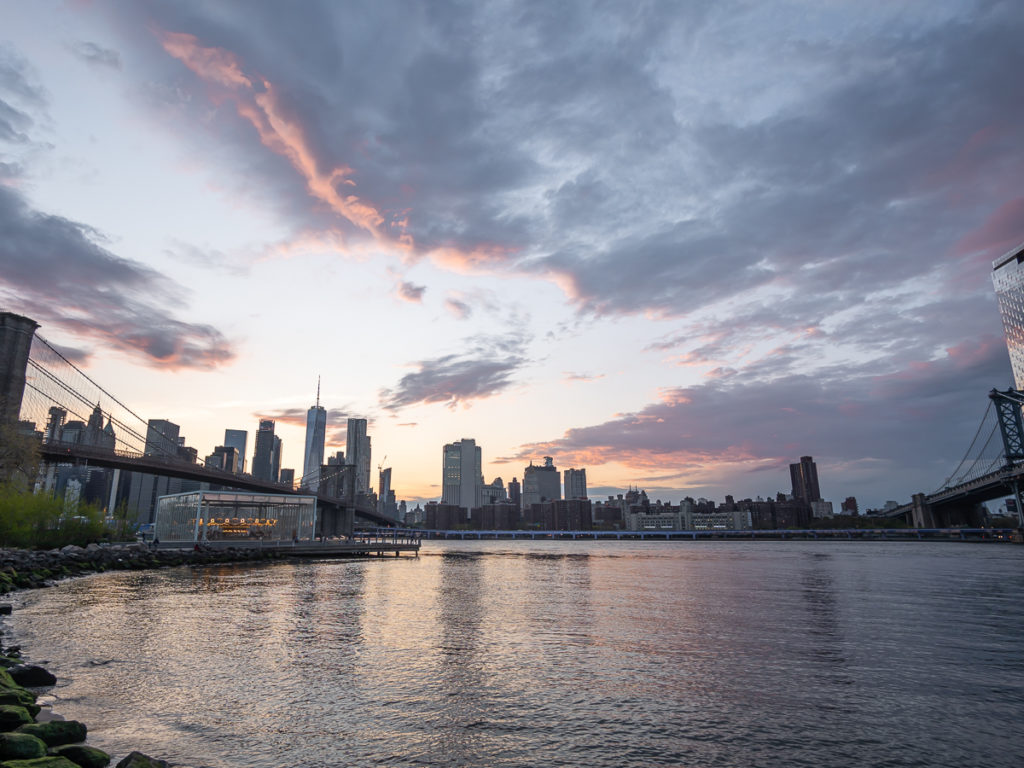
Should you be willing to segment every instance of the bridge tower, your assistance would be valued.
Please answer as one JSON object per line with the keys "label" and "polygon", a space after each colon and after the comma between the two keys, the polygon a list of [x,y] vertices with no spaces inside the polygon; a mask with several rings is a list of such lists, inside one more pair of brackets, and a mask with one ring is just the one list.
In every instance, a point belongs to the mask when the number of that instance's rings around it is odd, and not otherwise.
{"label": "bridge tower", "polygon": [[0,424],[18,422],[24,393],[28,360],[33,336],[39,324],[27,317],[4,311],[0,315]]}
{"label": "bridge tower", "polygon": [[[1003,442],[1006,467],[1011,469],[1019,462],[1024,461],[1024,423],[1022,423],[1022,406],[1024,406],[1024,393],[1013,389],[1002,391],[991,389],[989,396],[995,407]],[[1012,486],[1016,502],[1019,526],[1024,528],[1024,509],[1019,482],[1014,479]]]}

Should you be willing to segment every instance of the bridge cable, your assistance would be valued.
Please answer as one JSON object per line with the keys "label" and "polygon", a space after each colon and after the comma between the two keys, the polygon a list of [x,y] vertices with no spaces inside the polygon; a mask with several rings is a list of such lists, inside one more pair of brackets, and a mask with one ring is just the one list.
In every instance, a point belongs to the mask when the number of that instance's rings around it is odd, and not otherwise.
{"label": "bridge cable", "polygon": [[989,413],[993,408],[993,402],[990,400],[976,432],[972,440],[963,457],[950,475],[946,479],[939,488],[932,492],[935,493],[944,489],[950,487],[950,482],[958,473],[970,455],[981,432]]}

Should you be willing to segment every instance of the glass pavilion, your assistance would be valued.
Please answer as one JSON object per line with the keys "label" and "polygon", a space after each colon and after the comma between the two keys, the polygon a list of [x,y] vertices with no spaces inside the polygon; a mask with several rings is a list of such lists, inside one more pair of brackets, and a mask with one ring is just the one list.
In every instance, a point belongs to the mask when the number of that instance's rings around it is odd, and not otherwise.
{"label": "glass pavilion", "polygon": [[196,542],[231,541],[241,542],[313,540],[316,518],[316,497],[308,496],[206,490],[161,496],[156,503],[155,536],[162,542],[183,541]]}

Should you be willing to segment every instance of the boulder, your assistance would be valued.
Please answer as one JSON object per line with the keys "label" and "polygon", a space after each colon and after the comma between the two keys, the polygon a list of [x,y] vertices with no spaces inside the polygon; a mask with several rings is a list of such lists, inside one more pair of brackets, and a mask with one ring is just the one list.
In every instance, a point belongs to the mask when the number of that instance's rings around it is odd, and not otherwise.
{"label": "boulder", "polygon": [[45,756],[47,751],[46,744],[40,739],[32,735],[20,733],[2,733],[0,737],[0,760],[9,760],[14,759],[18,760],[31,759]]}
{"label": "boulder", "polygon": [[40,707],[35,703],[36,697],[34,694],[24,689],[14,688],[0,688],[0,705],[11,705],[24,707],[33,718],[39,713]]}
{"label": "boulder", "polygon": [[10,615],[12,612],[12,604],[0,604],[0,615]]}
{"label": "boulder", "polygon": [[83,741],[86,739],[87,731],[86,725],[78,721],[53,720],[39,723],[32,723],[20,726],[16,732],[29,734],[39,738],[51,747]]}
{"label": "boulder", "polygon": [[133,751],[116,765],[115,768],[170,768],[167,761],[155,759],[137,751]]}
{"label": "boulder", "polygon": [[39,687],[55,685],[57,681],[56,677],[46,669],[42,667],[34,665],[17,665],[6,670],[11,677],[19,686]]}
{"label": "boulder", "polygon": [[109,755],[100,749],[84,745],[65,745],[53,749],[52,754],[66,757],[82,768],[104,768],[109,764],[111,759]]}
{"label": "boulder", "polygon": [[16,760],[11,760],[0,762],[0,768],[80,768],[77,764],[62,756],[47,756],[34,759]]}
{"label": "boulder", "polygon": [[4,732],[8,731],[12,731],[26,724],[30,724],[34,721],[26,708],[22,706],[8,704],[0,705],[0,731]]}

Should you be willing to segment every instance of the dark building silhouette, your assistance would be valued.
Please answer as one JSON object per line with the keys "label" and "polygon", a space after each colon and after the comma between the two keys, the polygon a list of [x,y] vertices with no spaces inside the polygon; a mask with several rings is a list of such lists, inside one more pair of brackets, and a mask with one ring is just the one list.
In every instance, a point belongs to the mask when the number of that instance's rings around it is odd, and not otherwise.
{"label": "dark building silhouette", "polygon": [[843,515],[855,516],[859,516],[859,510],[856,498],[851,496],[846,498],[841,504],[841,511]]}
{"label": "dark building silhouette", "polygon": [[515,505],[517,509],[521,509],[522,503],[521,485],[515,477],[508,484],[508,502]]}
{"label": "dark building silhouette", "polygon": [[275,422],[271,420],[261,420],[256,434],[252,470],[253,477],[259,480],[268,481],[276,480],[274,461],[275,435],[274,434]]}
{"label": "dark building silhouette", "polygon": [[793,497],[807,503],[821,500],[820,491],[816,466],[811,456],[802,456],[799,463],[790,464]]}

